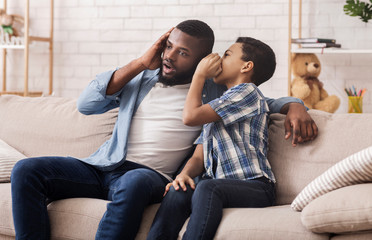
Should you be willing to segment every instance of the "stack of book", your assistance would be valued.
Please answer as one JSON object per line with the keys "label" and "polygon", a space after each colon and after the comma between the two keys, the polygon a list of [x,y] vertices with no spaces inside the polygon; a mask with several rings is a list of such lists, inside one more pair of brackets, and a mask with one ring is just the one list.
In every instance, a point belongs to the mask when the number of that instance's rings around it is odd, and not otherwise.
{"label": "stack of book", "polygon": [[335,39],[317,38],[295,38],[290,41],[294,44],[298,44],[303,48],[332,48],[330,47],[337,48],[341,48],[341,44],[336,43],[336,41]]}

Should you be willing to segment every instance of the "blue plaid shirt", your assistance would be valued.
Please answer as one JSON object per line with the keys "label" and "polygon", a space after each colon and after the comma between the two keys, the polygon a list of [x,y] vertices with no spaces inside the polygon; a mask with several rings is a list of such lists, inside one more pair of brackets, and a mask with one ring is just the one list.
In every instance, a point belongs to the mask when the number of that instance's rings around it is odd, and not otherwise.
{"label": "blue plaid shirt", "polygon": [[267,104],[263,95],[255,85],[251,83],[245,83],[233,87],[227,91],[220,97],[208,103],[221,118],[221,120],[203,125],[202,133],[195,143],[198,144],[203,144],[205,175],[207,177],[214,178],[239,179],[243,180],[259,178],[263,176],[275,182],[275,178],[272,172],[267,157],[268,123],[268,115],[269,109]]}

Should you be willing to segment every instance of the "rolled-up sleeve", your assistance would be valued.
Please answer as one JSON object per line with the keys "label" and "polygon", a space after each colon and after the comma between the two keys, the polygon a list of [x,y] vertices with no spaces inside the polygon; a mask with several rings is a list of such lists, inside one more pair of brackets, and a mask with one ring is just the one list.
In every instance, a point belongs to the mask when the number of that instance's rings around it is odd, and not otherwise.
{"label": "rolled-up sleeve", "polygon": [[269,107],[269,113],[280,113],[280,111],[285,104],[290,103],[299,103],[303,105],[304,105],[303,101],[297,98],[293,97],[284,97],[276,99],[268,98],[266,97],[265,99]]}
{"label": "rolled-up sleeve", "polygon": [[79,97],[77,103],[77,107],[80,112],[87,115],[94,114],[98,114],[103,113],[112,109],[119,106],[118,103],[118,97],[122,91],[120,91],[112,95],[106,95],[107,86],[113,74],[117,70],[111,70],[97,75],[95,79],[87,86]]}

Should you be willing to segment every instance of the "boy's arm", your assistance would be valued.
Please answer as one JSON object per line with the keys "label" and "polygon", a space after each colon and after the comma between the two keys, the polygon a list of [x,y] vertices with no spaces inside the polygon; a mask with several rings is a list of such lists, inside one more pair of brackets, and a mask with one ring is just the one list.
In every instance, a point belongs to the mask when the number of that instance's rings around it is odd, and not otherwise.
{"label": "boy's arm", "polygon": [[195,184],[193,180],[196,176],[198,176],[203,172],[204,168],[203,146],[202,144],[198,144],[192,156],[188,161],[183,169],[180,174],[179,173],[173,182],[168,184],[166,187],[164,195],[168,192],[171,186],[173,186],[177,191],[181,187],[183,191],[187,191],[186,185],[190,185],[191,189],[195,189]]}
{"label": "boy's arm", "polygon": [[219,115],[207,104],[202,105],[202,92],[206,79],[211,78],[217,75],[221,72],[221,62],[220,57],[216,54],[211,54],[201,60],[194,74],[188,94],[186,100],[183,112],[183,121],[185,125],[192,126],[202,125],[206,123],[213,122],[221,119]]}

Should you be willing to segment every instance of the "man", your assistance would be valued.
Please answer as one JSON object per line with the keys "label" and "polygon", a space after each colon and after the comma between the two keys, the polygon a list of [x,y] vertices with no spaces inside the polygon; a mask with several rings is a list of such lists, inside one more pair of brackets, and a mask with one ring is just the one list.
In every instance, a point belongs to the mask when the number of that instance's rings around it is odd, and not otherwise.
{"label": "man", "polygon": [[[99,74],[84,91],[78,101],[78,110],[85,114],[100,114],[119,106],[118,118],[111,138],[87,159],[78,159],[71,157],[42,157],[23,160],[17,163],[12,172],[12,199],[13,215],[17,239],[50,239],[50,231],[46,200],[55,200],[76,197],[98,198],[110,200],[106,212],[102,218],[96,234],[96,239],[134,239],[140,225],[144,208],[150,204],[157,203],[162,200],[165,185],[169,182],[184,158],[191,151],[193,142],[200,132],[201,127],[188,127],[182,124],[182,111],[191,78],[199,61],[213,50],[214,38],[213,31],[205,23],[195,20],[189,20],[181,23],[160,37],[144,55],[119,69]],[[269,99],[269,106],[272,112],[287,113],[286,130],[286,138],[290,137],[293,128],[293,144],[314,138],[317,134],[316,126],[298,99],[286,98],[274,101]],[[206,84],[204,98],[208,101],[222,94],[223,90],[210,82]]]}

